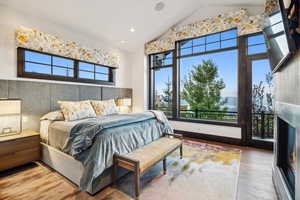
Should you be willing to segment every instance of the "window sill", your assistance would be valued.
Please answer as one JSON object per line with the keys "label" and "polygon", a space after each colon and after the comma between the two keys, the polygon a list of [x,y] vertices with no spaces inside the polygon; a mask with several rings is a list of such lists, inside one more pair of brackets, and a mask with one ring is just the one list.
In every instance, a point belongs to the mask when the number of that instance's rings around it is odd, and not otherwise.
{"label": "window sill", "polygon": [[218,125],[225,126],[236,127],[240,127],[240,123],[239,125],[238,122],[234,123],[235,122],[218,121],[210,120],[192,119],[184,118],[167,118],[170,120],[175,121],[186,122],[207,124]]}

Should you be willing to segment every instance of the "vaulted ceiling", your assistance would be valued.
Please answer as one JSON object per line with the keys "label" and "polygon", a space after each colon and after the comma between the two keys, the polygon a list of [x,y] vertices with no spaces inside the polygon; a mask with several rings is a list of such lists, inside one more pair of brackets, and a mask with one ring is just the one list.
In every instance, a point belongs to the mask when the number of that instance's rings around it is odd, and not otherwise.
{"label": "vaulted ceiling", "polygon": [[[168,28],[194,13],[197,9],[198,14],[202,7],[203,9],[202,16],[209,16],[219,14],[213,12],[220,12],[220,8],[214,11],[213,7],[249,7],[264,6],[264,0],[174,0],[45,0],[28,0],[24,1],[16,0],[0,0],[0,4],[4,5],[23,13],[32,15],[35,17],[42,17],[58,24],[68,27],[83,33],[87,33],[96,38],[98,37],[122,49],[132,51],[146,42],[165,32]],[[157,11],[153,8],[160,1],[164,3],[164,9]],[[134,28],[134,32],[129,31]]]}

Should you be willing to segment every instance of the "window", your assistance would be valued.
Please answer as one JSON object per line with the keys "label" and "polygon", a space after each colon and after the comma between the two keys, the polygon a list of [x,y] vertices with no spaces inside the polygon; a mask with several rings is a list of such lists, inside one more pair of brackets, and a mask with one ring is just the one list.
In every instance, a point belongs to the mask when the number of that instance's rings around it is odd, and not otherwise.
{"label": "window", "polygon": [[151,73],[153,74],[153,89],[152,87],[153,100],[152,104],[154,109],[160,110],[164,111],[165,114],[170,117],[172,116],[172,99],[173,94],[172,90],[173,84],[173,53],[174,52],[170,51],[164,53],[154,54],[150,56]]}
{"label": "window", "polygon": [[272,82],[265,39],[262,33],[256,33],[242,36],[238,36],[236,28],[222,32],[208,35],[179,41],[175,42],[175,50],[149,55],[149,79],[150,87],[149,94],[150,98],[149,109],[156,109],[164,111],[169,118],[173,120],[203,123],[228,126],[240,127],[241,131],[218,134],[220,133],[209,134],[217,136],[216,139],[226,142],[230,142],[236,140],[240,142],[250,144],[257,147],[268,147],[272,145],[274,114],[272,108],[273,104]]}
{"label": "window", "polygon": [[177,59],[179,74],[179,79],[178,83],[180,91],[179,94],[179,118],[188,118],[206,120],[210,120],[227,121],[236,123],[238,114],[238,60],[237,37],[237,29],[232,29],[230,30],[192,39],[178,42],[179,54]]}
{"label": "window", "polygon": [[184,40],[179,43],[179,50],[178,55],[181,56],[188,56],[192,55],[199,54],[206,52],[229,48],[238,46],[237,45],[237,31],[236,29],[232,29],[227,31],[213,34],[193,39]]}
{"label": "window", "polygon": [[74,77],[74,61],[70,59],[62,58],[48,55],[31,51],[25,51],[25,67],[24,71],[28,73],[44,74],[48,75],[52,75],[68,77]]}
{"label": "window", "polygon": [[83,62],[79,62],[79,78],[82,79],[99,80],[105,81],[109,81],[109,69],[106,67],[94,64],[87,63]]}
{"label": "window", "polygon": [[199,37],[176,42],[175,50],[149,55],[150,63],[150,109],[154,109],[163,110],[168,116],[176,120],[181,120],[196,121],[217,124],[236,126],[240,126],[240,121],[241,117],[239,108],[244,108],[247,95],[248,82],[240,77],[248,77],[246,68],[248,65],[247,61],[251,58],[267,58],[267,52],[265,40],[262,33],[254,34],[238,37],[237,29],[230,29],[230,30]]}
{"label": "window", "polygon": [[21,77],[34,78],[54,80],[71,81],[93,83],[110,85],[114,84],[114,73],[115,69],[110,67],[86,62],[77,60],[35,51],[21,48],[18,48],[18,76]]}
{"label": "window", "polygon": [[248,55],[253,55],[257,54],[266,53],[267,51],[267,49],[264,36],[263,34],[256,34],[258,35],[251,36],[247,38],[247,49]]}
{"label": "window", "polygon": [[172,52],[161,53],[152,55],[151,58],[151,66],[154,67],[160,67],[173,65],[173,52],[171,51]]}
{"label": "window", "polygon": [[189,118],[207,120],[217,120],[222,121],[237,122],[238,104],[238,49],[230,50],[194,56],[187,57],[179,59],[180,73],[180,99],[179,103],[180,105],[179,116],[182,118]]}

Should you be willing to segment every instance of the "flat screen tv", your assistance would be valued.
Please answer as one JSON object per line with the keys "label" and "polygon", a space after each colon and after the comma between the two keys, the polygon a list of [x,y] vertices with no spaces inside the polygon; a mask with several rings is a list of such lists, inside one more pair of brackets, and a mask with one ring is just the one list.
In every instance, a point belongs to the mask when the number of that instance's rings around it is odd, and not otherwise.
{"label": "flat screen tv", "polygon": [[271,69],[273,73],[279,70],[292,56],[296,51],[299,46],[300,31],[299,20],[299,0],[278,0],[279,10],[275,12],[269,16],[265,18],[265,26],[263,30],[267,43],[270,60]]}

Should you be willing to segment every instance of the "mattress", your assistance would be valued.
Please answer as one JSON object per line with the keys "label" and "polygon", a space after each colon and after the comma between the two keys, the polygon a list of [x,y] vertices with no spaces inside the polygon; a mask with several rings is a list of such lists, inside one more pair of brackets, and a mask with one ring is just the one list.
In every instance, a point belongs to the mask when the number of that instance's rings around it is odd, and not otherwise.
{"label": "mattress", "polygon": [[70,134],[72,128],[77,124],[85,121],[90,119],[82,119],[84,120],[69,121],[71,122],[61,121],[53,121],[45,120],[41,121],[41,123],[40,127],[42,140],[47,144],[59,150],[65,149],[64,148],[68,141]]}

